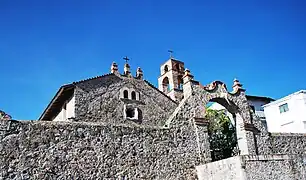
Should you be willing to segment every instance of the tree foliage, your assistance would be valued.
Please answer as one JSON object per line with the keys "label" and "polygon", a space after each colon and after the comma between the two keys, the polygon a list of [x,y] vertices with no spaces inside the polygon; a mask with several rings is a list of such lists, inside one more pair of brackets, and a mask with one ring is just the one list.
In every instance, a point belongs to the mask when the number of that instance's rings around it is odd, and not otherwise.
{"label": "tree foliage", "polygon": [[207,109],[206,114],[206,119],[210,121],[208,128],[209,139],[211,151],[212,159],[212,161],[215,161],[227,158],[232,157],[236,148],[237,143],[236,130],[229,117],[226,115],[225,110],[217,110]]}

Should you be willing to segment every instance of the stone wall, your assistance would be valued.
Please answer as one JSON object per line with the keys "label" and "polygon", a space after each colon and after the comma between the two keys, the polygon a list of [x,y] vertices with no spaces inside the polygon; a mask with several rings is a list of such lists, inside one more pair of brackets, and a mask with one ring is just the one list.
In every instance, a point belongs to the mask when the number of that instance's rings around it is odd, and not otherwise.
{"label": "stone wall", "polygon": [[192,130],[188,129],[164,129],[140,126],[120,125],[107,125],[94,123],[64,122],[24,121],[0,121],[0,179],[112,179],[196,179],[195,166],[199,164],[196,141],[195,136],[190,136]]}
{"label": "stone wall", "polygon": [[247,180],[277,180],[281,179],[284,180],[299,180],[306,179],[306,155],[267,155],[265,156],[247,156],[243,157],[243,163],[244,161],[243,167],[245,168],[246,176]]}
{"label": "stone wall", "polygon": [[262,125],[261,121],[255,120],[253,122],[256,128],[260,131],[256,136],[256,141],[258,152],[259,155],[280,154],[306,154],[306,134],[290,133],[269,133],[266,128]]}
{"label": "stone wall", "polygon": [[[122,76],[108,75],[103,77],[82,82],[76,84],[75,96],[76,110],[75,109],[76,120],[85,120],[91,122],[102,122],[116,124],[125,123],[124,112],[124,105],[134,108],[139,108],[142,112],[143,119],[141,124],[155,126],[164,124],[164,120],[166,120],[174,110],[176,108],[177,104],[168,97],[147,82],[146,81]],[[123,88],[135,89],[136,93],[140,93],[140,100],[136,100],[124,99],[120,97],[120,90]]]}
{"label": "stone wall", "polygon": [[306,178],[306,155],[261,155],[257,156],[238,156],[214,162],[202,165],[196,167],[198,176],[200,180],[251,180],[276,180],[280,179],[285,180],[298,180]]}
{"label": "stone wall", "polygon": [[279,134],[271,134],[270,137],[270,141],[272,149],[272,153],[275,154],[306,154],[306,134],[298,134],[283,133]]}

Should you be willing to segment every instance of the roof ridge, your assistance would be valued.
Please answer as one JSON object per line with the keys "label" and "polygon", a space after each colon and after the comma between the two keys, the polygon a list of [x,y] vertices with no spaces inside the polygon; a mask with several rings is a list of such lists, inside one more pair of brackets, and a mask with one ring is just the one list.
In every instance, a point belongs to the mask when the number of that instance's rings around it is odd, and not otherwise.
{"label": "roof ridge", "polygon": [[145,80],[143,81],[145,82],[150,86],[162,94],[170,100],[176,104],[178,103],[172,99],[164,93],[161,91],[151,83],[149,81]]}
{"label": "roof ridge", "polygon": [[112,75],[116,75],[113,73],[107,73],[109,74],[105,74],[97,76],[96,76],[89,78],[77,81],[72,82],[71,84],[75,85],[81,83],[91,80],[92,80],[104,77]]}

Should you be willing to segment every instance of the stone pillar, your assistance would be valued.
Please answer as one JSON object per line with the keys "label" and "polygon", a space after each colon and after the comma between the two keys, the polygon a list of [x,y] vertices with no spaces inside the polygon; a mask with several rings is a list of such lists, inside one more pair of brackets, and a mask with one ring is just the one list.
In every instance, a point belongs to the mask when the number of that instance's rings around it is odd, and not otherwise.
{"label": "stone pillar", "polygon": [[242,88],[242,84],[239,82],[239,80],[235,78],[234,81],[234,83],[232,87],[233,87],[233,91],[236,92],[239,90],[245,90]]}
{"label": "stone pillar", "polygon": [[111,66],[111,73],[115,74],[119,74],[118,70],[118,66],[114,61]]}
{"label": "stone pillar", "polygon": [[129,78],[131,76],[130,67],[130,66],[127,62],[124,66],[124,75],[128,76]]}
{"label": "stone pillar", "polygon": [[241,96],[239,98],[243,100],[243,101],[240,108],[242,108],[241,111],[243,112],[239,112],[235,114],[236,122],[236,131],[237,135],[238,145],[240,152],[241,155],[256,155],[257,153],[255,134],[257,130],[254,126],[252,120],[249,106],[245,93],[245,89],[242,88],[242,84],[236,79],[234,79],[233,90],[233,94],[234,92],[237,96]]}
{"label": "stone pillar", "polygon": [[191,74],[189,69],[185,69],[184,75],[183,78],[183,88],[184,98],[185,98],[189,97],[192,93],[192,81],[194,76],[192,75]]}
{"label": "stone pillar", "polygon": [[238,113],[236,113],[235,116],[236,119],[235,119],[237,126],[236,124],[236,129],[237,141],[240,153],[238,154],[243,155],[247,155],[249,154],[247,142],[247,137],[246,132],[244,128],[244,121],[240,114]]}
{"label": "stone pillar", "polygon": [[204,118],[198,118],[194,117],[193,120],[194,127],[195,129],[196,139],[198,147],[198,149],[197,149],[200,159],[201,163],[206,163],[211,162],[212,158],[211,160],[210,144],[209,142],[208,127],[209,121],[208,121]]}
{"label": "stone pillar", "polygon": [[143,77],[143,72],[140,67],[138,67],[136,73],[136,78],[141,79],[142,81]]}

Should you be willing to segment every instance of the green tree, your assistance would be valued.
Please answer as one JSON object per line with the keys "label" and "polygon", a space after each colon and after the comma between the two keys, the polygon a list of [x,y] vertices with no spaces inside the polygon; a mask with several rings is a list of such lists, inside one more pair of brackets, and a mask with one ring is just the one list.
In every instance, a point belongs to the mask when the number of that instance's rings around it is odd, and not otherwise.
{"label": "green tree", "polygon": [[207,109],[206,114],[206,119],[210,121],[208,128],[209,139],[211,151],[212,159],[212,161],[215,161],[227,158],[232,157],[237,144],[236,130],[230,119],[226,114],[225,110],[219,110]]}

